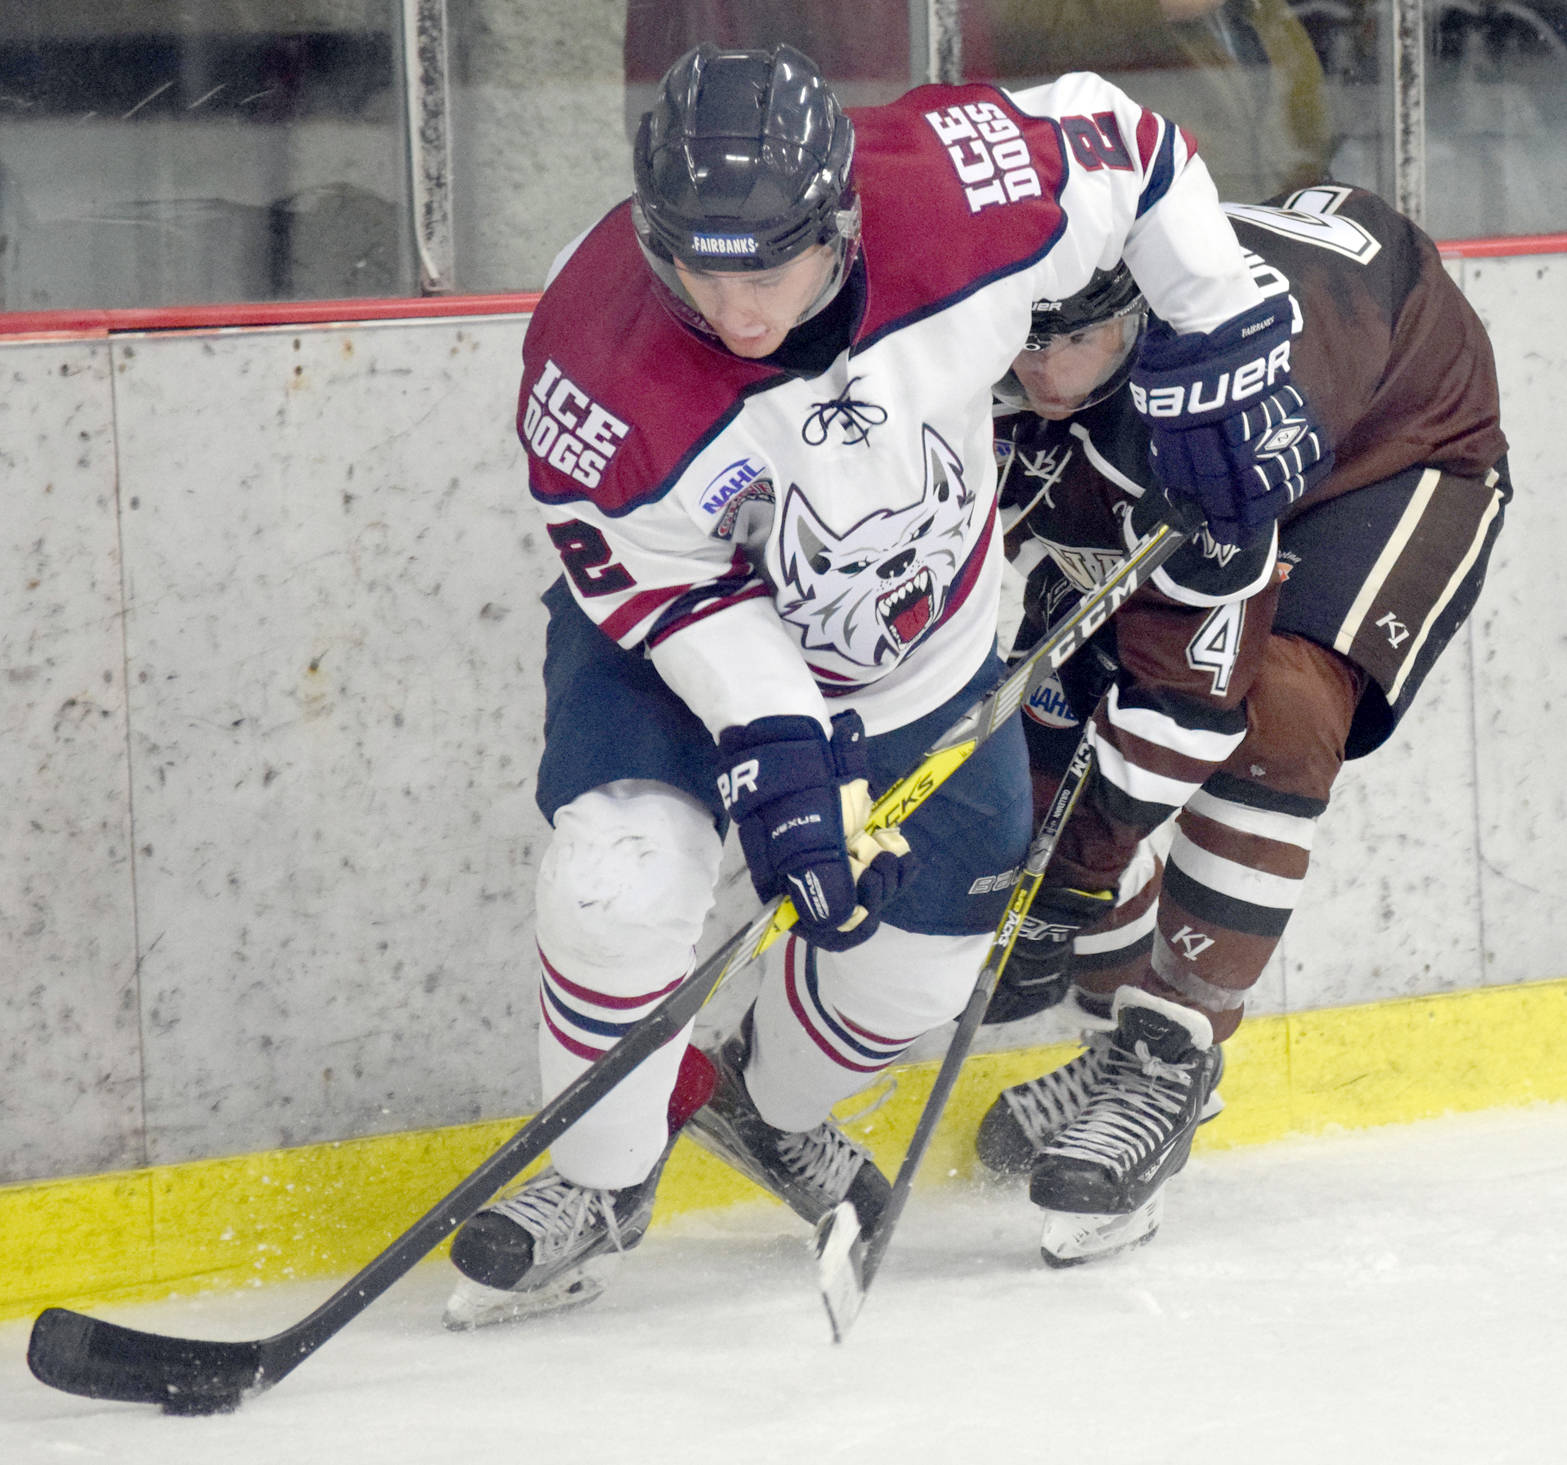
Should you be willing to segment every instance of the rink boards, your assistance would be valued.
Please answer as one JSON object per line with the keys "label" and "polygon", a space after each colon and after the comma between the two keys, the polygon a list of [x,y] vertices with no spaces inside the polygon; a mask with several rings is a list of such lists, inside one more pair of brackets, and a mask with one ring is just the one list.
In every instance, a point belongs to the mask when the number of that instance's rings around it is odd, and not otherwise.
{"label": "rink boards", "polygon": [[[68,335],[1,342],[0,459],[5,463],[8,533],[0,544],[5,839],[0,841],[0,1019],[8,1078],[0,1140],[0,1214],[21,1246],[0,1281],[3,1305],[351,1268],[469,1167],[537,1100],[530,893],[546,830],[531,800],[540,737],[541,590],[555,564],[525,498],[512,421],[523,315]],[[1452,265],[1496,340],[1517,495],[1473,623],[1439,665],[1397,739],[1343,776],[1323,825],[1302,907],[1254,998],[1225,1087],[1232,1111],[1206,1138],[1232,1144],[1289,1130],[1563,1095],[1550,1051],[1529,1048],[1532,1022],[1563,1033],[1567,777],[1558,747],[1567,610],[1556,586],[1567,511],[1555,489],[1567,366],[1567,255],[1455,260]],[[697,1203],[719,1182],[694,1159],[667,1183],[666,1205]],[[1034,1053],[976,1059],[973,1084],[1038,1071]],[[1297,1051],[1317,1042],[1356,1061],[1307,1081]],[[744,884],[726,891],[715,929],[745,916]],[[1048,1023],[1006,1042],[1048,1042]],[[896,1138],[892,1104],[872,1120]]]}
{"label": "rink boards", "polygon": [[[0,1223],[10,1261],[0,1272],[0,1318],[31,1315],[49,1303],[89,1306],[355,1272],[513,1133],[517,1119],[341,1142],[108,1175],[0,1188]],[[1197,1133],[1198,1150],[1258,1144],[1288,1136],[1403,1122],[1449,1113],[1567,1099],[1567,980],[1445,994],[1247,1021],[1226,1046],[1225,1110]],[[919,1187],[974,1181],[980,1173],[972,1152],[975,1128],[996,1092],[1071,1057],[1074,1045],[1055,1045],[981,1054],[969,1060],[921,1171]],[[878,1085],[840,1107],[847,1128],[895,1173],[933,1079],[935,1063],[895,1067]],[[742,1203],[777,1204],[688,1141],[678,1144],[660,1187],[654,1225],[674,1215]]]}

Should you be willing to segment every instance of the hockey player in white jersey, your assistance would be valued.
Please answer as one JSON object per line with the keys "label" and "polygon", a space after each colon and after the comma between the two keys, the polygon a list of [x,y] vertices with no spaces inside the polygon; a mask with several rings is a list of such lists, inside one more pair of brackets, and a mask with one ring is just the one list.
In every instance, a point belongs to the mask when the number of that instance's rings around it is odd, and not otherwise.
{"label": "hockey player in white jersey", "polygon": [[[546,1093],[557,1092],[684,977],[711,904],[726,824],[734,822],[758,895],[791,895],[800,922],[772,952],[742,1029],[710,1056],[673,1041],[619,1085],[553,1147],[553,1166],[471,1220],[454,1240],[461,1281],[447,1316],[458,1327],[586,1298],[583,1264],[642,1238],[659,1172],[681,1125],[814,1221],[846,1197],[869,1223],[888,1193],[879,1170],[831,1124],[828,1111],[964,1005],[1030,831],[1026,751],[1016,722],[991,739],[898,831],[864,835],[866,810],[999,671],[994,645],[1001,556],[988,394],[1024,342],[1036,298],[1069,295],[1122,256],[1181,338],[1194,401],[1210,373],[1244,353],[1254,396],[1310,425],[1289,386],[1288,329],[1254,285],[1190,138],[1098,78],[1081,74],[1013,98],[987,85],[921,87],[895,104],[845,114],[809,59],[795,51],[721,52],[707,45],[676,62],[634,145],[635,189],[559,261],[526,335],[518,417],[532,494],[566,573],[548,594],[546,742],[536,795],[555,832],[538,874],[539,1057]],[[1265,456],[1237,407],[1218,418],[1229,490],[1207,478],[1199,491],[1209,512],[1264,520],[1301,492],[1310,462]],[[1162,423],[1170,444],[1214,433],[1214,418],[1180,408]]]}

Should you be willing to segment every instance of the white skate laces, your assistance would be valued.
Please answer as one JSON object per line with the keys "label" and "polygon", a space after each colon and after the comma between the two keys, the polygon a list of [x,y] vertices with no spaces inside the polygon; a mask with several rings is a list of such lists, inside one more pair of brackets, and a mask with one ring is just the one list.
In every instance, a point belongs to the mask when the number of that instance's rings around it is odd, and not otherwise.
{"label": "white skate laces", "polygon": [[1041,1149],[1082,1112],[1103,1073],[1110,1040],[1103,1034],[1092,1034],[1087,1037],[1086,1051],[1066,1064],[1035,1079],[1005,1090],[1002,1096],[1029,1146],[1036,1150]]}
{"label": "white skate laces", "polygon": [[[574,1185],[549,1166],[520,1189],[479,1214],[500,1217],[529,1236],[532,1248],[524,1271],[507,1285],[495,1286],[466,1273],[454,1252],[459,1275],[442,1320],[448,1329],[464,1331],[493,1324],[521,1321],[589,1304],[602,1293],[608,1272],[618,1265],[621,1255],[641,1242],[651,1213],[654,1192],[663,1164],[662,1158],[646,1182],[619,1191]],[[484,1240],[471,1241],[483,1256]]]}
{"label": "white skate laces", "polygon": [[775,1127],[761,1117],[743,1077],[747,1048],[746,1037],[737,1034],[711,1056],[719,1078],[710,1101],[691,1117],[683,1133],[791,1208],[793,1212],[814,1228],[841,1200],[852,1199],[863,1221],[878,1212],[889,1187],[867,1151],[850,1139],[829,1119],[809,1130],[794,1132]]}
{"label": "white skate laces", "polygon": [[579,1252],[584,1236],[601,1228],[617,1253],[627,1249],[614,1203],[617,1191],[577,1186],[551,1169],[529,1182],[523,1189],[490,1208],[524,1228],[534,1239],[533,1269],[541,1271],[551,1263]]}
{"label": "white skate laces", "polygon": [[843,1200],[861,1165],[867,1161],[869,1154],[829,1125],[824,1124],[810,1131],[780,1134],[776,1146],[779,1156],[800,1181],[821,1191],[834,1202]]}
{"label": "white skate laces", "polygon": [[1138,1039],[1131,1051],[1113,1046],[1105,1057],[1100,1080],[1110,1101],[1091,1102],[1048,1149],[1052,1156],[1093,1161],[1123,1172],[1163,1147],[1180,1123],[1199,1070],[1196,1065],[1167,1062],[1152,1052],[1145,1041]]}

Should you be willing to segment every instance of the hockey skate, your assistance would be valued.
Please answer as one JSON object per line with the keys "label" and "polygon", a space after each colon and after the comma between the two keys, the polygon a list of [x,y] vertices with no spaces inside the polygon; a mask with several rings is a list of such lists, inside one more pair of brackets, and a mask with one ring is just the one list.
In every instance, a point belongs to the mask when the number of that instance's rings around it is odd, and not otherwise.
{"label": "hockey skate", "polygon": [[789,1206],[800,1217],[814,1228],[845,1199],[854,1206],[862,1230],[871,1226],[886,1204],[891,1187],[866,1150],[849,1140],[830,1120],[802,1133],[791,1133],[769,1126],[757,1112],[744,1083],[743,1069],[749,1043],[743,1031],[709,1055],[718,1075],[712,1099],[689,1120],[686,1132],[690,1138]]}
{"label": "hockey skate", "polygon": [[651,1218],[656,1188],[675,1140],[674,1135],[647,1179],[618,1191],[574,1185],[549,1166],[513,1193],[479,1212],[456,1233],[450,1257],[461,1275],[442,1317],[446,1328],[459,1331],[562,1311],[592,1302],[603,1292],[602,1266],[642,1241]]}
{"label": "hockey skate", "polygon": [[1078,1115],[1043,1146],[1031,1169],[1030,1199],[1047,1212],[1041,1242],[1045,1262],[1060,1267],[1107,1256],[1152,1239],[1161,1220],[1163,1184],[1186,1164],[1195,1132],[1221,1072],[1222,1057],[1205,1016],[1137,989],[1122,989],[1113,1008],[1117,1026],[1098,1059],[1100,1074]]}
{"label": "hockey skate", "polygon": [[602,1294],[604,1272],[643,1239],[651,1218],[657,1186],[677,1138],[689,1118],[713,1093],[716,1076],[706,1055],[689,1046],[684,1050],[666,1113],[669,1139],[648,1176],[637,1184],[616,1190],[577,1186],[549,1167],[474,1215],[456,1232],[450,1258],[461,1274],[442,1319],[448,1328],[459,1331],[584,1306]]}
{"label": "hockey skate", "polygon": [[[1058,1068],[1001,1092],[982,1118],[976,1136],[976,1155],[984,1166],[996,1176],[1013,1177],[1027,1174],[1046,1146],[1081,1113],[1101,1077],[1111,1045],[1108,1033],[1085,1034],[1085,1051]],[[1211,1088],[1198,1120],[1205,1123],[1223,1110],[1224,1102],[1217,1087],[1222,1078],[1224,1065],[1222,1049],[1216,1049],[1217,1057]]]}

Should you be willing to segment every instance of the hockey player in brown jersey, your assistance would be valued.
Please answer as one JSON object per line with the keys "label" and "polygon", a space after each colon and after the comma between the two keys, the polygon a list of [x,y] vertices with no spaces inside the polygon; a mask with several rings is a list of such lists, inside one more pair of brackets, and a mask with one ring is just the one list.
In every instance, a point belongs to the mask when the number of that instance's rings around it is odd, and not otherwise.
{"label": "hockey player in brown jersey", "polygon": [[[994,1172],[1030,1174],[1030,1198],[1046,1212],[1043,1252],[1056,1265],[1102,1256],[1154,1235],[1164,1182],[1185,1163],[1196,1125],[1217,1110],[1222,1051],[1297,902],[1317,825],[1343,761],[1373,752],[1393,732],[1437,656],[1473,608],[1510,492],[1493,357],[1482,324],[1445,272],[1431,240],[1372,193],[1324,184],[1270,205],[1227,208],[1260,287],[1291,301],[1296,379],[1318,409],[1336,456],[1334,470],[1264,532],[1231,547],[1200,533],[1119,614],[1103,640],[1030,700],[1028,728],[1036,782],[1047,788],[1091,714],[1094,774],[1062,840],[986,1020],[1013,1021],[1068,995],[1084,1015],[1086,1050],[1068,1065],[1000,1094],[980,1126],[979,1156]],[[1001,386],[997,441],[1013,566],[1030,576],[1021,646],[1055,606],[1156,521],[1160,508],[1133,359],[1146,308],[1124,271],[1107,271],[1071,301],[1038,303],[1029,347]]]}

